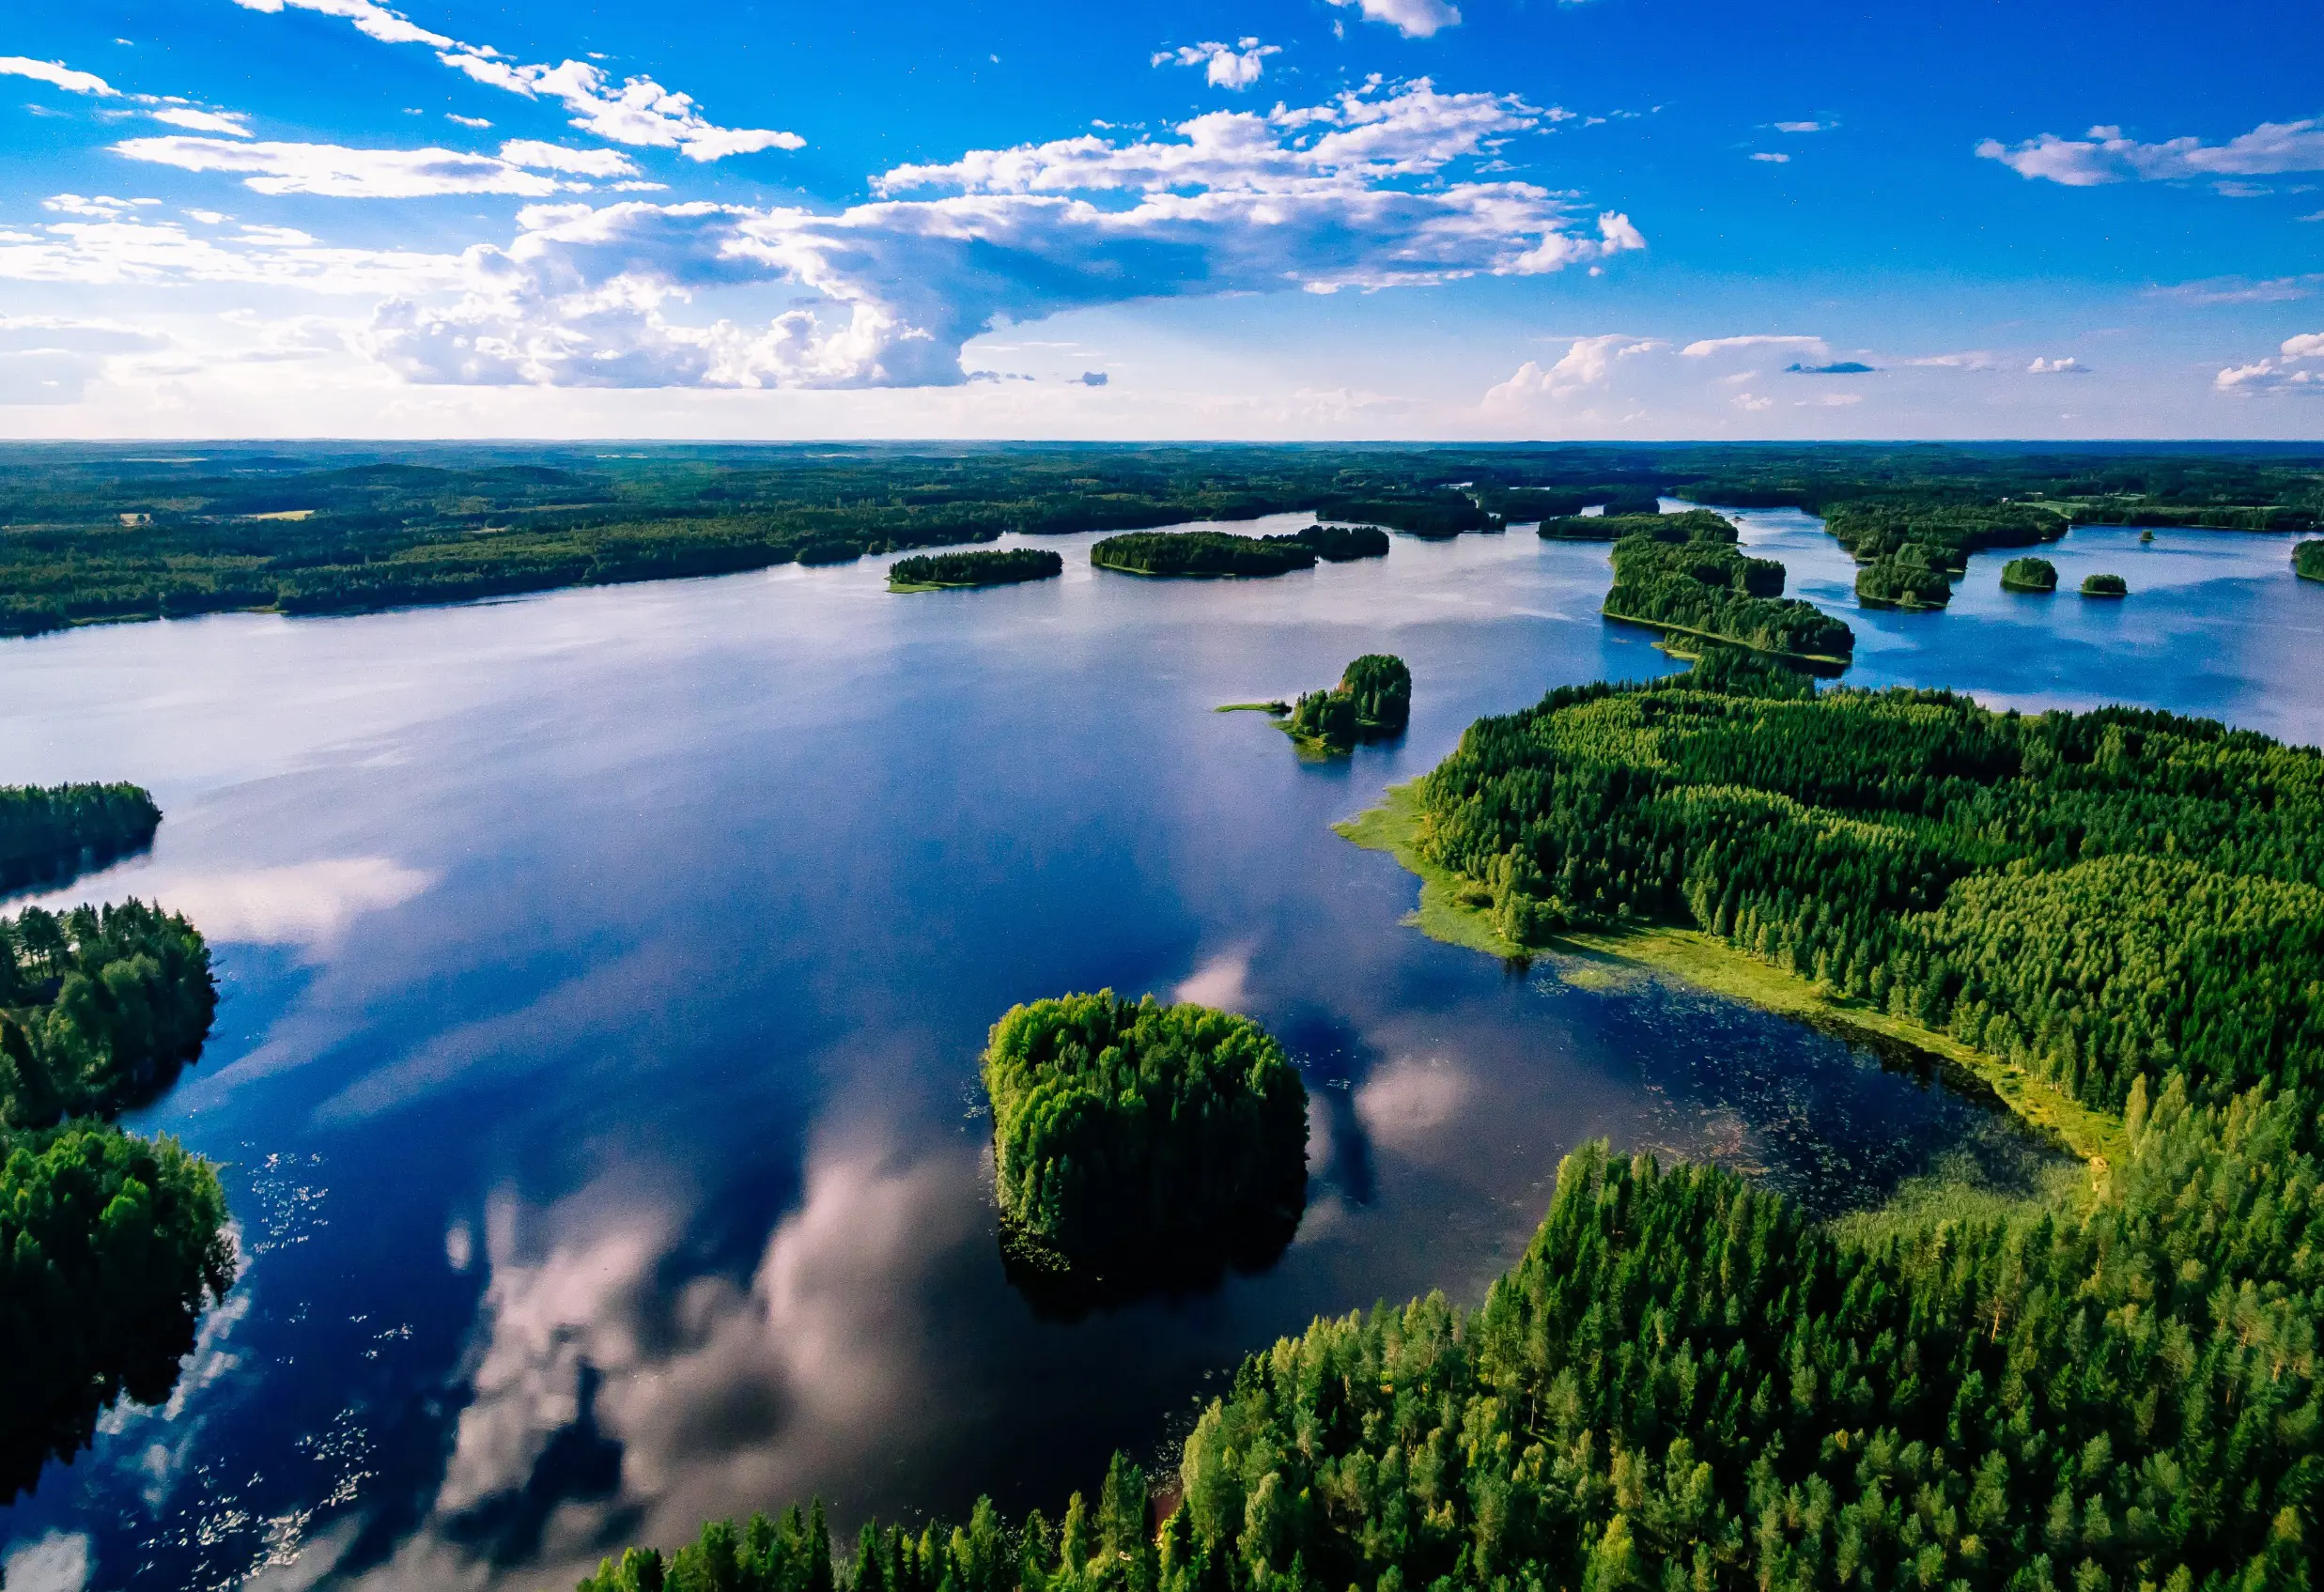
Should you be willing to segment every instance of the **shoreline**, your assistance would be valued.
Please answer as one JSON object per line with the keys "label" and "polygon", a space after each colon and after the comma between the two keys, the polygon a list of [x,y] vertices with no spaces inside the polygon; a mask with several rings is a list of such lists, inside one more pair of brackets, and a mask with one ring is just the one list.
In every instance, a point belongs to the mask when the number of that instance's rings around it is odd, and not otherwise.
{"label": "shoreline", "polygon": [[1697,930],[1661,925],[1605,931],[1566,931],[1541,947],[1514,946],[1494,929],[1488,910],[1460,902],[1461,877],[1421,854],[1418,843],[1420,816],[1415,781],[1387,789],[1380,803],[1333,826],[1336,832],[1363,849],[1386,852],[1421,882],[1418,904],[1403,921],[1433,938],[1507,960],[1568,958],[1636,966],[1673,977],[1700,990],[1740,1000],[1880,1052],[1930,1064],[1965,1093],[1986,1096],[2102,1175],[2128,1151],[2122,1121],[2081,1104],[2023,1067],[1973,1048],[1950,1037],[1844,997],[1836,996]]}
{"label": "shoreline", "polygon": [[1671,623],[1630,616],[1602,606],[1602,618],[1655,630],[1667,634],[1685,635],[1717,644],[1730,646],[1759,655],[1811,665],[1844,670],[1852,664],[1852,656],[1845,657],[1833,655],[1814,655],[1760,647],[1738,639]]}

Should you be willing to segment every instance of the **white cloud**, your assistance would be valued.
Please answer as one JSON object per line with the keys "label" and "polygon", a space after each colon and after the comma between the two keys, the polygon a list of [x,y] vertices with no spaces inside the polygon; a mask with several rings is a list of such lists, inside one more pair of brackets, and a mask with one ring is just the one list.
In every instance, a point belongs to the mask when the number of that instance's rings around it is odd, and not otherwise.
{"label": "white cloud", "polygon": [[1985,371],[2002,368],[2003,362],[1999,356],[1986,349],[1945,353],[1894,362],[1902,365]]}
{"label": "white cloud", "polygon": [[[874,180],[881,199],[833,214],[701,204],[532,207],[508,248],[475,251],[480,286],[449,308],[403,300],[381,307],[368,348],[414,382],[603,386],[880,386],[961,383],[960,346],[1001,318],[1023,321],[1068,308],[1223,292],[1418,286],[1481,274],[1530,275],[1645,246],[1623,214],[1576,219],[1570,200],[1530,184],[1454,179],[1446,168],[1536,124],[1532,110],[1510,96],[1439,94],[1424,79],[1374,97],[1352,92],[1325,106],[1197,116],[1166,137],[1118,144],[1092,135],[1015,149],[972,151],[950,164],[899,167]],[[821,297],[759,326],[688,323],[673,313],[699,289],[783,282]],[[1126,192],[1136,202],[1102,206],[1082,195]],[[898,199],[901,191],[949,190],[941,198]]]}
{"label": "white cloud", "polygon": [[2311,361],[2324,360],[2324,332],[2296,334],[2281,343],[2277,357],[2221,370],[2214,379],[2214,390],[2228,394],[2285,394],[2300,395],[2324,395],[2324,367],[2293,368]]}
{"label": "white cloud", "polygon": [[613,149],[575,149],[537,141],[514,140],[504,143],[499,158],[514,165],[552,170],[602,178],[636,176],[638,169],[629,158]]}
{"label": "white cloud", "polygon": [[494,125],[490,119],[447,112],[444,118],[457,125],[475,130],[487,130]]}
{"label": "white cloud", "polygon": [[49,224],[36,233],[0,233],[0,279],[100,286],[127,284],[235,283],[341,294],[389,294],[447,289],[473,281],[476,262],[469,255],[428,255],[407,251],[327,248],[302,234],[248,229],[238,239],[217,240],[194,236],[176,223],[147,222],[118,216],[113,219]]}
{"label": "white cloud", "polygon": [[572,113],[572,126],[609,141],[636,147],[673,148],[699,162],[770,148],[797,149],[805,140],[789,131],[722,128],[706,119],[689,96],[665,88],[650,77],[633,76],[616,85],[599,67],[568,58],[555,66],[515,62],[490,47],[468,43],[425,28],[376,0],[236,0],[237,4],[260,12],[278,13],[289,7],[346,19],[366,37],[386,44],[420,44],[435,51],[441,62],[480,84],[533,99],[553,98]]}
{"label": "white cloud", "polygon": [[2149,296],[2199,305],[2292,301],[2310,298],[2324,283],[2324,273],[2307,273],[2255,281],[2233,276],[2208,279],[2149,289]]}
{"label": "white cloud", "polygon": [[1206,66],[1206,81],[1212,85],[1239,90],[1254,85],[1262,75],[1263,57],[1281,53],[1278,46],[1263,45],[1256,38],[1244,38],[1235,45],[1213,41],[1157,52],[1152,57],[1153,66],[1173,63],[1185,66]]}
{"label": "white cloud", "polygon": [[2091,186],[2127,180],[2200,179],[2324,170],[2324,117],[2264,124],[2222,145],[2208,145],[2192,135],[2148,144],[2124,137],[2119,127],[2096,126],[2080,141],[2047,133],[2011,147],[1990,138],[1976,146],[1976,155],[2000,162],[2029,179],[2045,179],[2069,186]]}
{"label": "white cloud", "polygon": [[1860,403],[1863,399],[1862,393],[1827,393],[1813,398],[1795,400],[1794,407],[1828,408],[1838,408],[1851,406]]}
{"label": "white cloud", "polygon": [[356,198],[407,198],[466,193],[495,193],[541,198],[573,187],[504,159],[431,147],[416,149],[360,149],[330,145],[271,142],[231,143],[217,139],[173,135],[123,141],[113,147],[126,157],[199,172],[221,172],[240,176],[248,188],[265,194],[299,193]]}
{"label": "white cloud", "polygon": [[1484,401],[1488,408],[1504,408],[1536,398],[1558,398],[1605,382],[1619,361],[1669,348],[1669,344],[1650,339],[1636,339],[1624,334],[1604,334],[1573,338],[1565,354],[1546,368],[1528,360],[1508,379],[1488,390]]}
{"label": "white cloud", "polygon": [[1679,351],[1689,358],[1702,358],[1732,351],[1760,348],[1790,348],[1818,360],[1827,359],[1829,351],[1824,340],[1817,336],[1791,334],[1745,334],[1690,342]]}
{"label": "white cloud", "polygon": [[1778,152],[1754,152],[1749,157],[1752,161],[1774,163],[1788,163],[1791,158],[1789,154]]}
{"label": "white cloud", "polygon": [[2082,375],[2089,373],[2090,367],[2081,364],[2075,357],[2068,356],[2053,359],[2037,356],[2025,369],[2029,375]]}
{"label": "white cloud", "polygon": [[101,194],[85,197],[71,193],[57,193],[42,201],[42,209],[53,212],[105,219],[116,219],[132,212],[133,209],[160,206],[161,200],[150,197],[119,198]]}
{"label": "white cloud", "polygon": [[1393,25],[1404,38],[1428,38],[1444,28],[1458,25],[1462,20],[1461,11],[1446,0],[1331,0],[1335,6],[1359,6],[1365,19]]}
{"label": "white cloud", "polygon": [[1837,124],[1832,121],[1811,120],[1790,120],[1773,123],[1774,130],[1792,134],[1810,133],[1830,130]]}
{"label": "white cloud", "polygon": [[33,316],[0,316],[0,350],[11,353],[46,352],[91,353],[153,349],[164,346],[166,339],[153,332],[117,321],[37,315]]}
{"label": "white cloud", "polygon": [[218,113],[181,107],[168,107],[147,113],[156,121],[194,131],[220,133],[238,138],[249,138],[251,134],[246,116],[236,113]]}
{"label": "white cloud", "polygon": [[0,56],[0,74],[23,77],[46,83],[67,91],[101,97],[119,97],[119,92],[100,76],[71,69],[59,62],[46,62],[21,56]]}
{"label": "white cloud", "polygon": [[1775,402],[1774,398],[1745,392],[1737,394],[1732,401],[1736,407],[1749,412],[1760,412],[1773,408]]}
{"label": "white cloud", "polygon": [[229,872],[184,872],[137,863],[83,882],[49,902],[56,905],[88,899],[116,900],[128,893],[156,900],[195,920],[213,942],[292,945],[323,950],[334,945],[354,919],[412,900],[434,884],[433,875],[377,856],[316,859],[302,863]]}

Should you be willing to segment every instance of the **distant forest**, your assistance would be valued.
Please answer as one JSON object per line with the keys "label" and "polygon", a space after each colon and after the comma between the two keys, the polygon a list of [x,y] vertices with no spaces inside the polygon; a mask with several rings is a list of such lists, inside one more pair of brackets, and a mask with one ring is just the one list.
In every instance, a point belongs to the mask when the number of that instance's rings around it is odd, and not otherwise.
{"label": "distant forest", "polygon": [[1577,515],[1583,507],[1638,513],[1665,496],[1738,507],[1792,505],[1827,516],[1866,563],[1878,562],[1889,537],[1953,549],[2037,542],[2053,520],[2298,532],[2324,524],[2324,450],[2274,447],[2027,451],[1993,445],[1314,447],[964,445],[940,451],[880,445],[372,448],[203,445],[164,453],[150,447],[21,444],[0,448],[0,634],[32,634],[71,624],[257,608],[303,614],[464,600],[519,592],[846,561],[871,553],[990,542],[1004,533],[1123,531],[1310,510],[1330,520],[1440,537]]}

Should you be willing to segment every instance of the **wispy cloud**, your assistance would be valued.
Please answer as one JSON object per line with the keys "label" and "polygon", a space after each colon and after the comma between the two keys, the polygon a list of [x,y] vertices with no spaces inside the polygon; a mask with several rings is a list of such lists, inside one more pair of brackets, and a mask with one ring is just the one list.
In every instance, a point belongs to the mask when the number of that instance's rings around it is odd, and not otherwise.
{"label": "wispy cloud", "polygon": [[21,56],[0,56],[0,75],[11,75],[40,81],[70,92],[107,98],[118,97],[120,92],[96,74],[72,69],[60,62],[46,62]]}
{"label": "wispy cloud", "polygon": [[376,0],[234,0],[245,8],[271,14],[292,8],[346,19],[366,37],[384,44],[419,44],[435,51],[441,62],[478,83],[533,99],[549,98],[560,101],[572,115],[572,125],[605,140],[632,147],[674,148],[698,162],[771,148],[797,149],[805,140],[791,131],[723,128],[709,121],[688,95],[666,88],[648,76],[631,76],[616,85],[601,68],[568,58],[555,66],[518,63],[489,46],[473,44],[423,27]]}
{"label": "wispy cloud", "polygon": [[2207,179],[2324,170],[2324,117],[2265,124],[2223,144],[2208,144],[2192,135],[2146,144],[2125,136],[2119,126],[2096,126],[2083,139],[2068,139],[2050,132],[2011,147],[1989,138],[1975,147],[1977,156],[1997,161],[2029,179],[2044,179],[2069,186],[2093,186],[2121,181]]}
{"label": "wispy cloud", "polygon": [[1429,38],[1444,28],[1458,25],[1462,20],[1460,9],[1444,0],[1331,0],[1338,7],[1359,6],[1365,19],[1392,25],[1406,38]]}
{"label": "wispy cloud", "polygon": [[1752,153],[1749,158],[1756,162],[1774,163],[1788,163],[1791,158],[1788,153],[1760,151]]}
{"label": "wispy cloud", "polygon": [[[570,170],[561,160],[523,162],[431,147],[413,149],[364,149],[320,144],[262,142],[238,143],[210,138],[174,135],[124,141],[113,147],[122,156],[194,172],[216,172],[240,176],[250,190],[266,194],[309,194],[333,197],[403,199],[451,194],[501,194],[539,198],[569,190],[573,185],[525,168],[532,163]],[[557,156],[580,155],[546,145],[510,145],[511,148],[544,150]]]}
{"label": "wispy cloud", "polygon": [[2147,296],[2189,304],[2208,305],[2294,301],[2311,297],[2324,285],[2324,273],[2307,273],[2255,281],[2245,278],[2225,276],[2150,288]]}
{"label": "wispy cloud", "polygon": [[1825,341],[1821,337],[1797,334],[1743,334],[1691,342],[1679,351],[1685,357],[1701,358],[1734,351],[1762,348],[1796,348],[1815,359],[1828,359],[1829,355]]}
{"label": "wispy cloud", "polygon": [[252,134],[245,116],[240,114],[206,111],[183,107],[166,107],[147,113],[155,120],[164,124],[198,132],[217,133],[238,138],[248,138]]}
{"label": "wispy cloud", "polygon": [[1263,45],[1256,37],[1246,37],[1233,45],[1213,41],[1154,53],[1152,65],[1205,66],[1208,84],[1237,90],[1253,85],[1262,75],[1264,57],[1281,53],[1278,46]]}
{"label": "wispy cloud", "polygon": [[1774,131],[1795,134],[1812,133],[1832,129],[1837,125],[1836,121],[1822,120],[1790,120],[1773,123]]}
{"label": "wispy cloud", "polygon": [[2064,376],[2075,376],[2090,374],[2090,368],[2072,356],[2053,358],[2037,356],[2026,367],[2026,373],[2031,375]]}
{"label": "wispy cloud", "polygon": [[2274,358],[2260,360],[2248,364],[2222,369],[2213,380],[2216,392],[2243,397],[2263,394],[2324,395],[2324,364],[2311,362],[2324,362],[2324,332],[2298,334],[2283,341]]}

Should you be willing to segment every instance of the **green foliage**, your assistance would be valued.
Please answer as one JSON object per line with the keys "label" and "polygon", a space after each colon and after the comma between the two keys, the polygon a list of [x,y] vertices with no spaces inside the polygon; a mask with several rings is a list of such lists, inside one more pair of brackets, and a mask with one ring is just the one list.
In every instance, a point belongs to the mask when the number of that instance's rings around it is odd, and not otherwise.
{"label": "green foliage", "polygon": [[1537,533],[1542,539],[1564,540],[1618,541],[1636,534],[1666,542],[1735,542],[1738,536],[1732,524],[1720,515],[1706,509],[1690,509],[1667,515],[1651,512],[1580,516],[1542,519]]}
{"label": "green foliage", "polygon": [[1448,537],[1469,532],[1500,530],[1500,519],[1481,508],[1466,492],[1448,488],[1396,496],[1330,496],[1316,506],[1319,518],[1387,528],[1426,537]]}
{"label": "green foliage", "polygon": [[1009,549],[916,556],[896,561],[889,569],[890,582],[896,586],[978,586],[1018,582],[1056,577],[1062,573],[1062,557],[1054,550],[1021,547]]}
{"label": "green foliage", "polygon": [[2299,577],[2324,581],[2324,540],[2308,540],[2297,545],[2293,557],[2294,568]]}
{"label": "green foliage", "polygon": [[2006,589],[2036,593],[2054,592],[2058,583],[2058,576],[2055,566],[2047,560],[2036,557],[2022,557],[2008,561],[2001,573],[2001,583]]}
{"label": "green foliage", "polygon": [[1534,487],[1493,489],[1479,493],[1480,505],[1509,523],[1542,522],[1581,517],[1584,508],[1601,508],[1602,515],[1588,518],[1621,518],[1650,516],[1659,512],[1659,494],[1652,485],[1607,485],[1552,488]]}
{"label": "green foliage", "polygon": [[1906,562],[1957,573],[1963,571],[1969,553],[1986,548],[2030,546],[2057,539],[2068,530],[2068,518],[2053,508],[2028,503],[1952,502],[1930,499],[1866,499],[1825,503],[1821,509],[1827,529],[1861,564],[1894,559],[1913,546],[1923,550]]}
{"label": "green foliage", "polygon": [[18,889],[31,882],[106,863],[150,842],[162,814],[147,790],[128,783],[80,783],[51,787],[0,787],[0,889]]}
{"label": "green foliage", "polygon": [[89,1443],[99,1414],[123,1394],[148,1405],[167,1399],[182,1357],[194,1348],[195,1321],[209,1298],[223,1298],[234,1274],[225,1202],[214,1170],[168,1138],[150,1143],[111,1128],[77,1122],[53,1131],[10,1135],[0,1172],[0,1502],[32,1487],[49,1457],[68,1457]]}
{"label": "green foliage", "polygon": [[1390,543],[1387,532],[1375,526],[1317,523],[1294,533],[1292,539],[1311,547],[1323,561],[1337,563],[1387,555]]}
{"label": "green foliage", "polygon": [[2115,574],[2094,573],[2084,578],[2081,585],[2081,594],[2085,596],[2111,597],[2126,596],[2130,591],[2124,578]]}
{"label": "green foliage", "polygon": [[1941,564],[1927,561],[1925,548],[1909,543],[1898,555],[1881,558],[1859,568],[1853,586],[1859,601],[1867,607],[1940,608],[1949,602],[1953,588],[1948,571]]}
{"label": "green foliage", "polygon": [[1400,657],[1389,655],[1365,655],[1350,663],[1335,689],[1302,693],[1283,727],[1295,738],[1330,751],[1344,752],[1360,741],[1401,734],[1409,723],[1411,685],[1410,670]]}
{"label": "green foliage", "polygon": [[1771,652],[1808,657],[1845,657],[1853,650],[1853,631],[1796,598],[1776,600],[1784,586],[1785,569],[1779,562],[1747,557],[1737,550],[1733,527],[1718,516],[1697,512],[1657,518],[1651,529],[1625,534],[1612,548],[1615,579],[1603,605],[1608,617],[1688,631]]}
{"label": "green foliage", "polygon": [[1160,533],[1145,531],[1103,538],[1091,547],[1092,565],[1147,576],[1178,577],[1269,576],[1314,566],[1319,555],[1315,548],[1294,537],[1251,538],[1219,532]]}
{"label": "green foliage", "polygon": [[997,1190],[1005,1226],[1030,1251],[1074,1265],[1147,1246],[1203,1243],[1236,1223],[1296,1217],[1306,1180],[1306,1090],[1277,1043],[1249,1019],[1187,1003],[1164,1007],[1149,997],[1133,1005],[1106,991],[1014,1006],[992,1029],[981,1072],[994,1116]]}

